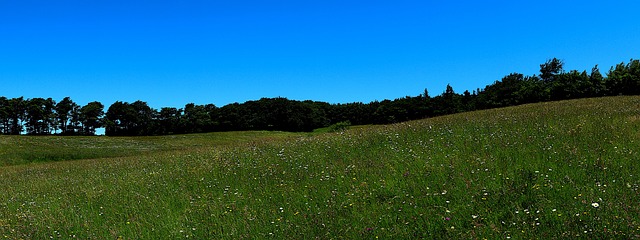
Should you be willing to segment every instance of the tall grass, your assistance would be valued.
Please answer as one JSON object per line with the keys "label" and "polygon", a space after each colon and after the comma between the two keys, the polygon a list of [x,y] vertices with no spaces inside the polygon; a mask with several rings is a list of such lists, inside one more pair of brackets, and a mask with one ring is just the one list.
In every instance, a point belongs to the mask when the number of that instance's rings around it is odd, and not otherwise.
{"label": "tall grass", "polygon": [[[279,238],[363,238],[367,239],[428,238],[482,239],[509,238],[640,238],[639,170],[640,97],[614,97],[546,103],[467,113],[392,125],[357,128],[337,133],[245,141],[241,144],[208,144],[213,139],[200,134],[187,141],[193,146],[129,156],[76,161],[7,166],[0,168],[0,237],[11,239],[28,238],[147,238],[246,239]],[[126,138],[130,141],[167,146],[165,140]]]}

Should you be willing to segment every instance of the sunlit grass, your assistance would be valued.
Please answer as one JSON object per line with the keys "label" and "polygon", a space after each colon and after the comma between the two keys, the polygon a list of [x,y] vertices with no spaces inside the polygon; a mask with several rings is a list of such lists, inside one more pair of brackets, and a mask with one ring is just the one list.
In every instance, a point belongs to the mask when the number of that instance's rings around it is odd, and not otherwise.
{"label": "sunlit grass", "polygon": [[[121,146],[131,155],[89,160],[7,166],[0,168],[0,236],[8,239],[77,238],[150,239],[163,238],[228,239],[283,238],[334,238],[395,239],[418,238],[436,239],[563,238],[640,238],[640,172],[637,166],[640,134],[640,97],[614,97],[527,105],[502,109],[474,112],[385,126],[356,127],[344,132],[309,135],[278,133],[229,133],[227,141],[213,135],[110,139],[86,138],[87,144]],[[23,138],[33,145],[44,146],[46,138]],[[77,139],[61,138],[69,143]]]}

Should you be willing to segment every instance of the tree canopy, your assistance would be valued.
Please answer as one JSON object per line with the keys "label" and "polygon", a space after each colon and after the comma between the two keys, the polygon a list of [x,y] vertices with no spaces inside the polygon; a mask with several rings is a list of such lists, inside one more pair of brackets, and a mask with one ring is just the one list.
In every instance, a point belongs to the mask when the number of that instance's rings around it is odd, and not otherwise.
{"label": "tree canopy", "polygon": [[159,110],[151,108],[146,102],[136,101],[132,103],[117,101],[109,106],[106,112],[102,103],[96,101],[80,106],[68,96],[57,102],[50,98],[12,98],[0,97],[0,134],[18,134],[41,135],[51,134],[70,135],[95,135],[96,129],[104,127],[106,135],[115,136],[161,135],[223,131],[256,130],[306,131],[346,122],[357,125],[368,124],[387,124],[461,112],[539,102],[579,98],[622,95],[640,95],[640,61],[631,59],[629,63],[622,63],[612,66],[604,77],[596,64],[590,72],[574,70],[564,71],[564,61],[554,58],[540,65],[540,74],[528,76],[518,73],[512,73],[481,89],[456,93],[451,85],[447,85],[444,92],[434,97],[430,96],[427,88],[419,96],[408,96],[391,100],[337,104],[314,101],[300,101],[279,97],[230,104],[220,107],[211,104],[199,105],[188,103],[182,108],[164,107]]}

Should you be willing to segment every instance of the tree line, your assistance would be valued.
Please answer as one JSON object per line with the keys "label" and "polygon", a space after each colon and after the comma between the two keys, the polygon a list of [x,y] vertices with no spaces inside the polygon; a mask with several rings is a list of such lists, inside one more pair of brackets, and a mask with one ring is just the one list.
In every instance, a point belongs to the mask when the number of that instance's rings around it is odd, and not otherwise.
{"label": "tree line", "polygon": [[456,93],[449,84],[441,95],[431,97],[427,89],[420,95],[366,103],[331,104],[317,101],[300,101],[283,98],[263,98],[259,100],[229,104],[219,108],[213,104],[199,105],[188,103],[183,108],[165,107],[158,110],[150,107],[144,101],[136,101],[132,103],[117,101],[104,112],[104,105],[99,102],[91,102],[83,106],[77,104],[67,97],[57,102],[50,98],[35,98],[29,99],[0,97],[0,134],[12,134],[47,135],[51,134],[70,135],[94,135],[97,128],[104,127],[106,135],[113,136],[161,135],[225,131],[262,130],[297,131],[310,131],[335,124],[348,122],[355,125],[374,124],[387,124],[462,112],[540,102],[592,97],[640,94],[640,61],[631,59],[629,63],[621,63],[610,68],[606,76],[602,75],[597,65],[592,68],[590,72],[573,70],[565,71],[563,61],[553,58],[540,65],[540,74],[528,76],[518,73],[512,73],[482,89],[479,88],[471,92]]}
{"label": "tree line", "polygon": [[97,128],[103,127],[104,106],[99,102],[91,102],[84,106],[80,106],[67,97],[56,103],[52,98],[39,98],[25,99],[22,97],[9,99],[5,97],[0,97],[0,134],[13,135],[23,134],[36,135],[58,134],[65,135],[94,135]]}

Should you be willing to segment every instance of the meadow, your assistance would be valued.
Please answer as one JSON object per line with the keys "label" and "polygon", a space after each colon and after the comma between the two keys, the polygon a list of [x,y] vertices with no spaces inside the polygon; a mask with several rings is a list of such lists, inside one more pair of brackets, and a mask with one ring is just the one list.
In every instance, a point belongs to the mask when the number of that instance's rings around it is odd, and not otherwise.
{"label": "meadow", "polygon": [[508,239],[547,239],[570,238],[603,239],[640,239],[640,97],[608,97],[543,103],[451,115],[390,125],[352,127],[344,131],[332,133],[238,132],[149,137],[58,137],[0,136],[0,239],[171,239],[182,238],[205,239]]}

